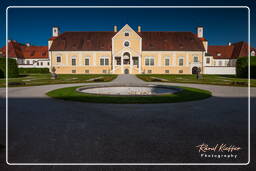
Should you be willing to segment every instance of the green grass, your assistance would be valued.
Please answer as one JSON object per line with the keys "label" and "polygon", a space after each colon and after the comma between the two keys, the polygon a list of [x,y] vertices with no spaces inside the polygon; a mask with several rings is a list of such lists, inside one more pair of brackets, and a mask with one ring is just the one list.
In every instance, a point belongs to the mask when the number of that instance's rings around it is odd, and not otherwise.
{"label": "green grass", "polygon": [[[86,81],[89,79],[99,77],[103,77],[103,79],[97,81],[100,82],[106,82],[111,81],[117,77],[117,75],[103,74],[59,74],[56,80],[52,79],[51,78],[51,74],[27,74],[25,75],[21,75],[17,78],[10,78],[8,79],[9,85],[9,87],[26,86],[36,86],[40,85],[57,84],[76,83],[88,83],[91,81]],[[6,79],[4,78],[2,79],[0,79],[0,87],[5,87],[6,85],[5,83]]]}
{"label": "green grass", "polygon": [[[200,80],[197,80],[195,75],[176,75],[158,74],[140,74],[142,75],[137,75],[137,77],[145,81],[151,82],[158,81],[151,78],[154,77],[165,79],[169,81],[167,82],[180,83],[184,83],[203,84],[221,85],[230,86],[244,86],[244,87],[248,86],[248,79],[244,78],[237,78],[236,76],[232,75],[202,75],[202,78],[198,79]],[[256,87],[256,79],[251,79],[251,85],[252,87]]]}
{"label": "green grass", "polygon": [[174,103],[187,101],[200,100],[207,98],[211,96],[211,92],[204,90],[194,88],[182,87],[178,87],[183,89],[182,91],[175,94],[164,95],[156,96],[115,96],[99,95],[95,95],[78,92],[75,90],[79,87],[70,87],[66,88],[63,88],[54,90],[47,93],[47,95],[53,98],[66,100],[73,101],[87,102],[96,103],[116,103],[120,104],[141,103]]}

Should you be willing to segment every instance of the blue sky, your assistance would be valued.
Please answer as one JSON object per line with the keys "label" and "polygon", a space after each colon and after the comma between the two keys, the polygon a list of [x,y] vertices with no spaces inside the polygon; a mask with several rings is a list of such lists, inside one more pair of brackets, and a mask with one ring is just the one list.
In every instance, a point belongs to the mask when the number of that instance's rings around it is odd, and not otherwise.
{"label": "blue sky", "polygon": [[[223,9],[217,8],[204,9],[200,8],[186,9],[168,8],[164,9],[154,8],[149,9],[145,8],[135,9],[127,8],[111,9],[87,9],[89,8],[71,9],[67,8],[63,9],[45,9],[39,8],[35,9],[27,8],[12,8],[8,11],[9,16],[8,20],[9,24],[9,38],[24,43],[29,42],[35,45],[47,45],[47,41],[51,36],[51,30],[52,26],[59,26],[62,32],[67,31],[113,31],[113,25],[118,25],[118,30],[127,23],[136,30],[138,25],[141,25],[143,31],[190,31],[196,33],[196,26],[204,26],[204,37],[208,40],[210,45],[221,45],[229,43],[227,42],[247,41],[248,27],[248,10],[245,8],[227,8]],[[5,40],[4,37],[0,39],[0,46],[5,45]],[[256,48],[256,40],[252,38],[251,43]],[[255,28],[255,22],[251,22],[251,26]],[[252,21],[255,14],[253,10],[252,15]],[[33,5],[38,5],[34,3]]]}

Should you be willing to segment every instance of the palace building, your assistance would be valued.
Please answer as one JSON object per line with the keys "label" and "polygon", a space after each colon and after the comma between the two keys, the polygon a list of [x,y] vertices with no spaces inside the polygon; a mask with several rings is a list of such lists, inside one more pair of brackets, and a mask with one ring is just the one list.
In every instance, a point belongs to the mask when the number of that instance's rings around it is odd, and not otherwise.
{"label": "palace building", "polygon": [[208,44],[207,40],[203,38],[203,27],[197,27],[197,35],[190,32],[175,32],[153,31],[145,31],[144,33],[139,25],[137,31],[133,30],[127,23],[121,30],[117,31],[117,26],[114,26],[114,31],[106,31],[66,32],[59,34],[59,27],[53,27],[53,37],[49,39],[48,45],[49,47],[49,56],[51,63],[51,67],[55,67],[56,73],[63,74],[73,73],[82,74],[88,73],[97,74],[107,73],[116,74],[139,74],[143,73],[148,74],[191,74],[197,68],[203,69],[203,64]]}
{"label": "palace building", "polygon": [[[41,68],[44,67],[50,68],[50,72],[54,67],[57,74],[193,74],[200,70],[202,74],[235,74],[236,58],[248,56],[248,51],[249,45],[245,42],[229,43],[226,45],[220,45],[214,46],[208,45],[208,41],[204,37],[204,27],[197,27],[196,33],[190,32],[162,31],[143,31],[140,25],[135,32],[127,23],[120,31],[115,25],[113,31],[82,31],[80,32],[68,31],[61,34],[58,27],[52,27],[52,36],[48,41],[48,46],[32,46],[29,44],[23,44],[10,40],[8,44],[8,57],[16,59],[19,67]],[[1,49],[3,58],[6,56],[6,46]],[[255,56],[256,48],[250,48],[251,56]]]}

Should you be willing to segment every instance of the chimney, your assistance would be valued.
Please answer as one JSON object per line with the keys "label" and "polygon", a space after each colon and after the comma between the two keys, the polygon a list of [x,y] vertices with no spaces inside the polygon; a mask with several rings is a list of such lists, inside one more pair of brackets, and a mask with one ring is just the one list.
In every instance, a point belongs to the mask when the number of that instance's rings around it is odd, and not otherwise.
{"label": "chimney", "polygon": [[231,46],[233,44],[230,42],[228,42],[228,46]]}
{"label": "chimney", "polygon": [[117,27],[118,26],[114,25],[114,32],[117,32]]}
{"label": "chimney", "polygon": [[138,26],[138,32],[141,32],[141,26]]}
{"label": "chimney", "polygon": [[60,33],[60,29],[57,27],[53,27],[52,30],[52,36],[54,37],[58,37]]}
{"label": "chimney", "polygon": [[203,38],[203,28],[204,27],[200,26],[198,27],[197,28],[197,34],[198,38]]}
{"label": "chimney", "polygon": [[26,43],[26,46],[29,47],[30,45],[30,43]]}

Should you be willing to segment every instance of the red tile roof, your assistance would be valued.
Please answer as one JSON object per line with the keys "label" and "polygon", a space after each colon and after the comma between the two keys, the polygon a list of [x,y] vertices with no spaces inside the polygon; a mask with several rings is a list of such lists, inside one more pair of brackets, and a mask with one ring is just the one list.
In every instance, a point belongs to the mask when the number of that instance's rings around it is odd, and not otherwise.
{"label": "red tile roof", "polygon": [[205,50],[201,40],[197,37],[191,32],[166,32],[160,31],[162,32],[154,31],[150,31],[146,32],[142,32],[138,34],[142,37],[142,50],[147,51],[203,51]]}
{"label": "red tile roof", "polygon": [[[108,51],[112,51],[112,38],[117,33],[110,31],[104,32],[65,32],[53,40],[52,47],[51,45],[50,51]],[[204,51],[204,47],[201,40],[196,37],[192,32],[141,32],[137,33],[142,37],[142,50],[155,51],[169,51],[173,50],[180,51],[188,50],[193,51]]]}
{"label": "red tile roof", "polygon": [[[23,44],[14,41],[10,41],[8,44],[8,56],[11,58],[48,58],[48,47],[46,46],[27,46]],[[1,49],[4,57],[6,56],[6,46],[5,46]]]}
{"label": "red tile roof", "polygon": [[[248,55],[248,43],[244,42],[236,42],[238,43],[234,43],[229,46],[230,45],[223,45],[215,46],[209,45],[208,48],[208,53],[213,56],[214,59],[235,59],[239,57],[249,56]],[[251,50],[255,49],[256,48],[251,48]],[[217,55],[219,52],[220,56]]]}
{"label": "red tile roof", "polygon": [[53,42],[51,46],[50,51],[95,51],[110,51],[112,47],[112,37],[117,33],[110,31],[103,32],[97,31],[99,32],[65,32],[53,40]]}

